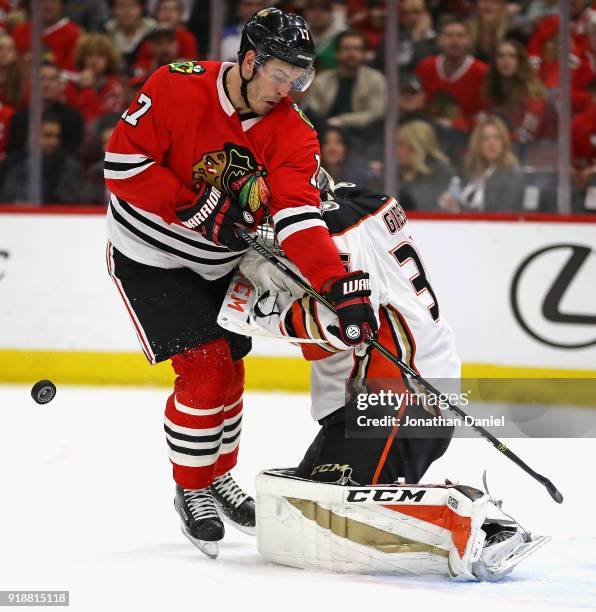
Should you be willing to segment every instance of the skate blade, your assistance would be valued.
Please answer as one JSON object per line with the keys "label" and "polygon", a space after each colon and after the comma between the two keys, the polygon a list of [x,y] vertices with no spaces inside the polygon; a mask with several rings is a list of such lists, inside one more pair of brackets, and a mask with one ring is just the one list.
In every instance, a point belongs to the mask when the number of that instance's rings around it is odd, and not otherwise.
{"label": "skate blade", "polygon": [[256,527],[245,526],[238,523],[234,521],[226,515],[223,506],[216,501],[218,500],[214,500],[220,516],[223,521],[228,524],[232,526],[239,531],[255,538],[256,534]]}
{"label": "skate blade", "polygon": [[241,525],[231,520],[226,517],[223,517],[224,521],[230,525],[234,527],[239,531],[250,536],[256,537],[256,526],[252,527]]}
{"label": "skate blade", "polygon": [[184,525],[181,525],[181,530],[183,534],[186,538],[204,554],[208,557],[212,559],[216,559],[219,553],[219,545],[218,541],[206,541],[197,539],[192,536],[186,529]]}
{"label": "skate blade", "polygon": [[551,536],[535,536],[531,541],[521,544],[512,551],[509,556],[497,565],[493,566],[485,566],[482,579],[488,581],[498,581],[513,570],[519,563],[535,552],[551,540]]}

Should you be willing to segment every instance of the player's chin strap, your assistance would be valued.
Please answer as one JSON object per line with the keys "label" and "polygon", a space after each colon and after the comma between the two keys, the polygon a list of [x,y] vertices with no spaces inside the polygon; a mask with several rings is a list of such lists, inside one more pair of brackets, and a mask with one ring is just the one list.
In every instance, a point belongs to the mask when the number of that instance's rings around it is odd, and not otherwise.
{"label": "player's chin strap", "polygon": [[245,103],[250,110],[251,108],[250,103],[248,99],[248,94],[247,90],[248,84],[254,77],[254,72],[250,79],[245,78],[242,73],[242,69],[240,68],[241,83],[240,90],[241,95]]}
{"label": "player's chin strap", "polygon": [[243,74],[242,64],[244,60],[244,55],[239,61],[239,71],[241,80],[240,91],[242,97],[248,109],[253,110],[250,104],[248,97],[248,84],[256,77],[257,64],[256,60],[253,66],[253,70],[252,74],[250,78],[245,78]]}

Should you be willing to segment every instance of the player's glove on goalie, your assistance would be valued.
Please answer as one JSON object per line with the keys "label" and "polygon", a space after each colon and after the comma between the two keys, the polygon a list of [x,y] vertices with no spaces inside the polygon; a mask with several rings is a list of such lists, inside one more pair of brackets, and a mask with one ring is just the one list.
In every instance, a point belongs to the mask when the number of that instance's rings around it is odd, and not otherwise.
{"label": "player's glove on goalie", "polygon": [[373,308],[369,298],[371,294],[369,274],[362,271],[355,271],[342,277],[331,280],[323,286],[323,293],[336,308],[339,325],[339,336],[346,345],[355,346],[365,341],[368,336],[376,337],[378,328]]}
{"label": "player's glove on goalie", "polygon": [[249,230],[255,231],[259,221],[257,216],[246,210],[242,210],[237,202],[232,198],[218,189],[204,182],[195,200],[189,207],[178,209],[175,215],[185,227],[198,231],[204,238],[218,245],[224,246],[233,251],[239,251],[246,250],[247,246],[245,242],[235,234],[234,227],[237,224]]}

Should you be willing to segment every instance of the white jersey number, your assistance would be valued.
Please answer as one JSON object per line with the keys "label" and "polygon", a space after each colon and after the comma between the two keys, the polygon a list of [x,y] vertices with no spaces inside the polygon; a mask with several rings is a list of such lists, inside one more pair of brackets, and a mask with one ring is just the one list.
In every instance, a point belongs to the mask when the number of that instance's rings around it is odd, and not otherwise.
{"label": "white jersey number", "polygon": [[137,110],[130,114],[128,114],[128,110],[125,110],[121,117],[123,119],[128,123],[134,127],[137,125],[139,118],[148,112],[152,104],[152,101],[150,97],[143,93],[141,93],[137,101],[140,106]]}

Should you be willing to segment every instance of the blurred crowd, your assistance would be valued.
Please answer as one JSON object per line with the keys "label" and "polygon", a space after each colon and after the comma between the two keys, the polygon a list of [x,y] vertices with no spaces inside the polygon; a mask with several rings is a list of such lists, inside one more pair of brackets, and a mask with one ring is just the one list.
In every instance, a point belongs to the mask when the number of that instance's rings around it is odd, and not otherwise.
{"label": "blurred crowd", "polygon": [[[387,66],[385,31],[387,8],[385,0],[293,0],[270,2],[263,0],[231,0],[226,3],[226,22],[217,59],[235,61],[243,25],[259,8],[273,5],[303,15],[311,27],[317,50],[317,75],[309,90],[294,97],[315,125],[321,144],[322,164],[337,181],[349,181],[381,190],[384,178],[384,121],[389,103],[397,105],[399,125],[394,142],[398,164],[398,196],[405,209],[459,212],[556,211],[560,97],[558,92],[560,62],[567,61],[571,72],[572,211],[596,211],[596,1],[569,0],[571,15],[569,58],[559,58],[559,17],[557,0],[398,0],[399,30],[396,55]],[[39,0],[43,22],[43,61],[39,75],[31,75],[29,1],[0,0],[0,203],[26,203],[28,195],[28,135],[30,78],[40,79],[43,114],[41,134],[44,204],[105,204],[106,195],[103,180],[103,151],[117,122],[152,72],[162,65],[178,61],[206,59],[215,42],[210,40],[210,2],[206,0]],[[389,69],[399,72],[398,100],[388,102],[386,76]]]}

